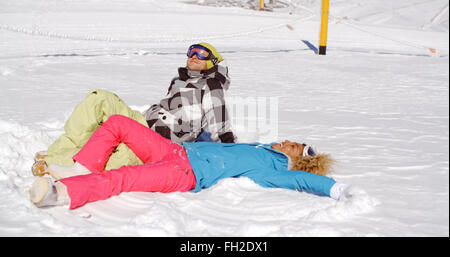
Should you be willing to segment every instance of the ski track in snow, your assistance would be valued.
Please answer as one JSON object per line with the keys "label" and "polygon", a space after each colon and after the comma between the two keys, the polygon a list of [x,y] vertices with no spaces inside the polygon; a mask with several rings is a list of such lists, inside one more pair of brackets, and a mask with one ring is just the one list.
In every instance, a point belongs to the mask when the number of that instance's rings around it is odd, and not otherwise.
{"label": "ski track in snow", "polygon": [[[449,158],[449,141],[448,27],[448,6],[445,12],[445,1],[430,1],[425,15],[430,20],[411,20],[404,11],[413,12],[424,3],[399,2],[392,6],[373,2],[365,10],[356,0],[335,2],[333,15],[342,17],[376,34],[363,33],[341,24],[330,23],[329,49],[326,57],[315,56],[300,39],[316,42],[318,18],[293,23],[302,16],[291,17],[283,13],[259,13],[238,8],[219,8],[187,5],[178,1],[144,1],[133,7],[119,1],[105,7],[103,2],[87,3],[80,0],[67,3],[73,8],[51,1],[47,3],[22,0],[11,4],[0,0],[0,107],[0,236],[9,236],[273,236],[448,236],[449,200],[448,192]],[[315,144],[321,150],[332,154],[339,162],[331,177],[355,186],[356,195],[344,202],[288,190],[262,188],[246,178],[226,179],[199,193],[126,193],[70,211],[62,207],[38,209],[28,200],[28,190],[34,180],[30,170],[35,152],[46,149],[63,131],[64,123],[77,103],[93,88],[104,88],[116,93],[135,110],[143,111],[163,96],[176,68],[185,62],[185,48],[189,40],[206,35],[219,37],[211,41],[226,55],[232,82],[227,98],[255,96],[278,97],[278,136],[267,141],[286,139]],[[245,130],[245,121],[235,120],[235,130],[241,142],[259,141],[264,135]],[[396,43],[397,39],[437,48],[440,52],[432,57],[426,50]],[[188,30],[198,21],[194,14],[216,20],[205,26],[201,32]],[[284,23],[293,25],[293,32],[280,25],[275,31],[263,29]],[[317,1],[303,1],[308,10],[317,10]],[[220,27],[223,35],[242,34],[235,37],[221,37],[216,27]],[[145,15],[150,15],[157,26],[147,23]],[[150,44],[143,44],[147,39],[158,39]],[[417,29],[426,25],[427,30]]]}

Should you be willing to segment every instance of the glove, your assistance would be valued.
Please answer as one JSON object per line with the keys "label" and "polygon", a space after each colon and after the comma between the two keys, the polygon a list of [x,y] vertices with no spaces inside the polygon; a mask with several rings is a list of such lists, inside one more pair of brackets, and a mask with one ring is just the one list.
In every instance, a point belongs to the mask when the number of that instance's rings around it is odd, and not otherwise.
{"label": "glove", "polygon": [[337,183],[334,184],[330,190],[330,197],[336,200],[343,200],[351,198],[353,196],[352,187],[346,184],[337,182]]}

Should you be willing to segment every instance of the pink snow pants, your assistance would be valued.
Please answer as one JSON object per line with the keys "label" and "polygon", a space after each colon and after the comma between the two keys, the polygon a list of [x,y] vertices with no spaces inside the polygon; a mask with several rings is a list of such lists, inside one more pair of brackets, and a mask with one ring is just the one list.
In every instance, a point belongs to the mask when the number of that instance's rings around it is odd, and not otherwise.
{"label": "pink snow pants", "polygon": [[[71,200],[70,209],[74,209],[82,206],[87,203],[105,199],[123,192],[135,191],[154,192],[162,192],[166,193],[178,191],[185,192],[195,188],[196,180],[184,148],[163,137],[156,132],[129,118],[119,115],[111,115],[93,134],[85,145],[72,159],[89,169],[92,174],[69,177],[59,180],[66,186]],[[125,143],[144,163],[143,165],[131,166],[123,166],[118,169],[105,171],[104,169],[109,157],[121,141]]]}

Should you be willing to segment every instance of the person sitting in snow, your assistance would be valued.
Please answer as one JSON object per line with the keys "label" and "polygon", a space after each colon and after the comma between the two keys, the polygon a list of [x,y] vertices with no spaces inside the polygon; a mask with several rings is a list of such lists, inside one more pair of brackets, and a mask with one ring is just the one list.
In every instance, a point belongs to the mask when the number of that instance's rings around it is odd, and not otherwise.
{"label": "person sitting in snow", "polygon": [[[85,100],[76,107],[64,126],[65,132],[47,150],[36,154],[32,171],[34,175],[41,176],[49,172],[53,164],[68,166],[73,164],[72,156],[78,152],[97,128],[112,115],[117,114],[127,116],[152,129],[164,137],[178,144],[200,140],[227,143],[235,142],[236,138],[232,131],[224,96],[225,91],[229,88],[230,83],[227,67],[220,64],[223,58],[213,46],[207,43],[193,44],[188,49],[186,67],[178,68],[178,76],[171,81],[166,97],[157,104],[153,105],[142,114],[130,108],[115,94],[104,90],[96,89],[89,92]],[[106,169],[115,169],[125,165],[135,165],[144,163],[125,145],[121,143],[107,163]]]}
{"label": "person sitting in snow", "polygon": [[[271,144],[249,143],[186,142],[181,145],[177,144],[139,123],[125,116],[113,115],[95,131],[87,143],[73,158],[75,164],[70,167],[60,167],[54,170],[52,176],[58,179],[55,183],[50,178],[40,177],[34,182],[30,191],[30,199],[38,207],[58,205],[69,205],[69,209],[75,209],[88,203],[109,198],[122,192],[136,191],[169,193],[178,191],[183,192],[189,191],[198,192],[215,184],[221,179],[236,177],[247,177],[263,187],[282,188],[309,192],[317,195],[328,196],[334,199],[345,199],[351,197],[351,192],[346,184],[337,182],[333,179],[325,176],[334,162],[328,154],[319,154],[309,145],[287,141]],[[132,166],[123,166],[119,169],[109,170],[104,169],[107,161],[119,143],[125,143],[145,164]]]}

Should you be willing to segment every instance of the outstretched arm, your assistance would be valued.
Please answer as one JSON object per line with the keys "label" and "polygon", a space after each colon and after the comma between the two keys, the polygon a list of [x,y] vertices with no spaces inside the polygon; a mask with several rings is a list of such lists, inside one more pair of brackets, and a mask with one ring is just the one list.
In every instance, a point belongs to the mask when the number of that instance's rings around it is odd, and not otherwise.
{"label": "outstretched arm", "polygon": [[287,170],[283,172],[276,172],[272,175],[255,179],[254,178],[255,182],[265,187],[282,188],[294,190],[303,191],[317,195],[322,196],[328,196],[332,198],[337,200],[341,198],[342,194],[345,189],[346,185],[345,184],[336,182],[335,180],[329,177],[314,174],[303,171],[293,170]]}

